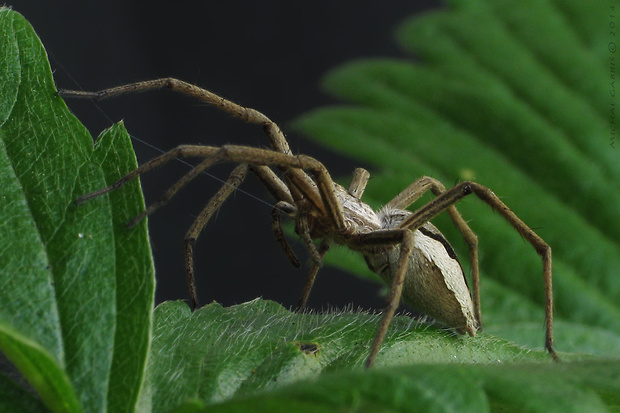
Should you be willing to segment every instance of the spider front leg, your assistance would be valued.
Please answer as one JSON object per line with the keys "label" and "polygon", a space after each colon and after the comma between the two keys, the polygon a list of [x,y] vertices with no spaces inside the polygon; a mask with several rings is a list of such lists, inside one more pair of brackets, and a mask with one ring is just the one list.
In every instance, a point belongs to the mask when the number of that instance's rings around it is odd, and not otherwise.
{"label": "spider front leg", "polygon": [[289,260],[296,268],[300,268],[301,265],[289,245],[284,236],[281,223],[281,213],[285,212],[290,215],[293,214],[296,220],[296,231],[302,240],[313,261],[313,265],[307,277],[295,311],[298,312],[304,309],[305,307],[319,270],[322,266],[322,261],[325,255],[330,248],[330,244],[327,240],[323,239],[318,251],[312,239],[308,227],[307,218],[303,215],[294,215],[298,213],[298,209],[292,205],[282,201],[277,203],[272,212],[272,223],[273,231],[278,242]]}
{"label": "spider front leg", "polygon": [[[103,99],[119,96],[135,92],[144,92],[153,90],[166,89],[196,98],[225,112],[247,123],[261,125],[268,137],[273,150],[288,155],[292,154],[288,143],[283,133],[276,123],[257,110],[239,105],[210,91],[184,81],[171,77],[163,78],[132,83],[101,90],[96,92],[68,90],[62,89],[57,92],[61,97],[78,98]],[[303,181],[307,186],[312,184],[311,178],[300,169],[286,170],[291,174],[293,179],[299,182]]]}
{"label": "spider front leg", "polygon": [[272,219],[272,230],[278,243],[293,266],[299,269],[301,265],[286,239],[282,228],[281,217],[282,212],[289,214],[293,213],[297,210],[294,206],[286,202],[281,201],[276,204],[271,213]]}
{"label": "spider front leg", "polygon": [[273,149],[285,153],[290,153],[290,149],[283,134],[274,122],[257,110],[239,105],[212,92],[187,82],[171,77],[136,82],[93,92],[61,89],[57,93],[62,97],[96,99],[103,99],[120,96],[137,92],[144,92],[162,89],[168,89],[200,100],[236,117],[245,122],[263,125],[267,130]]}
{"label": "spider front leg", "polygon": [[[301,311],[306,305],[317,275],[322,263],[322,259],[330,248],[331,244],[325,239],[323,239],[318,250],[320,261],[315,260],[315,262],[306,280],[303,291],[298,301],[296,311]],[[347,192],[352,196],[360,200],[368,182],[370,175],[368,171],[362,168],[356,168],[354,171],[352,180]]]}
{"label": "spider front leg", "polygon": [[444,192],[424,206],[417,210],[400,224],[400,228],[414,230],[430,220],[443,211],[448,209],[464,197],[473,193],[480,199],[489,205],[503,216],[534,248],[541,257],[543,265],[543,279],[545,287],[545,347],[554,360],[559,360],[553,347],[554,343],[553,336],[553,300],[552,277],[552,255],[550,246],[530,228],[496,196],[492,190],[478,183],[465,181]]}

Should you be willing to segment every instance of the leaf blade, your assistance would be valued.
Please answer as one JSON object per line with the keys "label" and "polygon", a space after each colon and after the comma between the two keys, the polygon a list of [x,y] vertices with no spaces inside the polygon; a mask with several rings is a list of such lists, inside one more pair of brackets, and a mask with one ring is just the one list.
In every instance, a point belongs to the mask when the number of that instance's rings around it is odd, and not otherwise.
{"label": "leaf blade", "polygon": [[[9,108],[7,119],[0,130],[0,173],[3,178],[0,205],[7,228],[0,237],[1,264],[0,281],[3,285],[0,315],[11,326],[51,354],[80,397],[79,403],[86,411],[135,410],[143,379],[149,343],[154,283],[151,258],[145,223],[131,234],[122,224],[113,227],[111,204],[108,199],[79,206],[73,204],[77,197],[106,185],[101,165],[91,159],[93,152],[92,139],[86,130],[68,110],[63,101],[57,95],[43,47],[30,25],[18,14],[4,8],[0,12],[0,26],[14,41],[2,42],[2,55],[14,56],[6,48],[17,49],[18,58],[13,60],[14,79],[19,79],[16,99],[7,95],[0,108]],[[104,165],[109,179],[121,172],[135,167],[135,157],[126,137],[120,148],[108,147],[106,154],[119,165]],[[115,194],[115,211],[119,220],[144,206],[139,188],[134,184]],[[13,351],[16,359],[11,359],[18,367],[25,364],[25,351]],[[113,395],[108,394],[111,377]],[[134,260],[125,259],[133,253]],[[119,304],[117,295],[125,301]],[[115,249],[120,251],[120,261]]]}

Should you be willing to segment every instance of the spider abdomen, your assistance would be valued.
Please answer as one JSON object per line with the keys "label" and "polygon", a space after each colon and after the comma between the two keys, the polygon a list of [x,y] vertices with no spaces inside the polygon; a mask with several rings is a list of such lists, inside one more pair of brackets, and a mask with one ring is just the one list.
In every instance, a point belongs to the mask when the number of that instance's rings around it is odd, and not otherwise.
{"label": "spider abdomen", "polygon": [[[427,223],[414,232],[414,246],[410,258],[403,286],[402,301],[414,309],[429,316],[462,334],[467,333],[474,336],[479,325],[476,319],[473,303],[460,262],[449,243],[434,225]],[[400,254],[400,245],[372,253],[364,253],[369,268],[381,276],[384,281],[390,285],[397,268]],[[391,210],[387,213],[383,210],[378,212],[383,224],[382,230],[398,228],[399,223],[411,213],[409,211]]]}

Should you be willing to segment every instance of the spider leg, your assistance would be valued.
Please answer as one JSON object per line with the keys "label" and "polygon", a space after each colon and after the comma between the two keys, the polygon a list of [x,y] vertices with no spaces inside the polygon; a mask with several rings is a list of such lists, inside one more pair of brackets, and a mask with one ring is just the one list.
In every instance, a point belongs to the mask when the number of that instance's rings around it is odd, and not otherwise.
{"label": "spider leg", "polygon": [[279,201],[272,210],[271,214],[272,218],[272,229],[276,239],[287,257],[294,267],[300,268],[301,264],[295,255],[287,241],[284,235],[281,222],[281,216],[282,212],[291,213],[298,211],[296,207],[284,201]]}
{"label": "spider leg", "polygon": [[290,204],[294,204],[294,200],[288,187],[284,183],[269,167],[262,165],[250,165],[250,169],[264,185],[272,195],[276,199]]}
{"label": "spider leg", "polygon": [[187,280],[193,309],[198,308],[198,301],[195,283],[194,260],[194,248],[196,240],[208,222],[211,217],[219,208],[228,197],[241,183],[244,180],[248,170],[248,166],[245,162],[235,168],[231,173],[225,183],[219,190],[210,200],[189,228],[184,239],[184,249]]}
{"label": "spider leg", "polygon": [[289,260],[295,268],[300,268],[301,265],[285,238],[281,223],[281,216],[283,211],[289,214],[295,213],[297,209],[294,204],[294,200],[289,189],[279,177],[268,167],[264,165],[251,165],[250,169],[258,178],[278,202],[273,209],[271,213],[272,219],[272,229],[276,239]]}
{"label": "spider leg", "polygon": [[503,216],[533,247],[542,258],[543,270],[543,278],[545,286],[545,347],[555,361],[558,357],[553,348],[553,303],[552,280],[552,255],[550,246],[530,228],[495,195],[493,191],[486,187],[477,183],[465,181],[459,184],[441,194],[415,212],[401,223],[400,227],[413,231],[443,211],[451,207],[464,197],[473,193],[480,199],[489,205]]}
{"label": "spider leg", "polygon": [[[93,92],[86,91],[64,90],[59,90],[58,94],[63,97],[79,98],[102,99],[124,95],[129,93],[140,92],[162,89],[168,89],[196,98],[238,118],[243,121],[249,123],[259,124],[264,126],[274,124],[269,118],[260,112],[251,108],[246,108],[205,89],[181,80],[169,77],[132,83]],[[272,142],[274,149],[284,153],[291,153],[286,140],[283,139]],[[275,138],[279,133],[274,129],[269,136]]]}
{"label": "spider leg", "polygon": [[386,307],[384,311],[374,340],[372,344],[370,352],[365,364],[367,368],[372,367],[386,335],[389,326],[399,305],[402,296],[403,286],[412,252],[414,247],[414,237],[413,232],[407,229],[395,229],[393,230],[381,230],[359,235],[352,241],[352,245],[356,245],[359,248],[366,248],[374,246],[383,246],[393,244],[400,244],[400,250],[397,268],[391,283]]}
{"label": "spider leg", "polygon": [[320,268],[322,265],[322,257],[316,247],[311,237],[308,222],[307,216],[303,211],[298,211],[299,214],[296,220],[296,232],[297,232],[309,253],[315,265]]}
{"label": "spider leg", "polygon": [[[306,306],[308,298],[315,281],[318,271],[322,266],[322,262],[323,258],[330,247],[330,243],[324,239],[321,243],[318,251],[310,235],[307,220],[304,215],[296,216],[297,227],[296,229],[314,262],[313,266],[307,277],[295,311],[300,311]],[[288,259],[297,269],[301,266],[285,238],[282,230],[280,218],[282,211],[287,212],[298,212],[296,207],[280,200],[272,212],[272,225],[276,238]]]}
{"label": "spider leg", "polygon": [[272,228],[276,239],[291,262],[297,269],[301,266],[287,242],[282,229],[281,220],[282,212],[286,212],[288,215],[297,214],[296,221],[299,224],[297,230],[311,256],[315,262],[321,265],[321,260],[314,244],[311,239],[307,221],[294,204],[293,206],[293,199],[286,185],[266,166],[253,165],[251,169],[267,187],[276,199],[285,199],[278,202],[272,211]]}
{"label": "spider leg", "polygon": [[[276,151],[286,154],[293,154],[283,133],[276,123],[257,110],[239,105],[212,92],[176,78],[163,78],[132,83],[93,92],[85,91],[66,90],[62,89],[57,92],[61,97],[103,99],[135,92],[143,92],[162,89],[168,89],[198,99],[223,111],[230,114],[247,123],[262,125],[270,141],[271,147]],[[308,175],[301,170],[296,169],[289,171],[296,181],[304,181],[307,186],[313,182]]]}
{"label": "spider leg", "polygon": [[[262,165],[249,165],[242,162],[230,175],[226,182],[218,192],[214,195],[187,232],[184,244],[187,279],[193,308],[198,307],[197,292],[195,286],[195,279],[193,251],[197,237],[204,228],[211,217],[229,196],[240,184],[244,179],[247,173],[248,167],[257,175],[259,179],[277,199],[286,199],[278,202],[272,212],[274,234],[289,259],[294,266],[299,267],[299,262],[285,240],[280,221],[280,215],[282,211],[289,212],[294,206],[287,202],[292,200],[290,193],[284,184],[269,167]],[[215,156],[210,156],[198,166],[206,165],[200,172],[217,160]]]}
{"label": "spider leg", "polygon": [[362,196],[365,189],[370,176],[370,173],[366,170],[362,168],[356,168],[353,173],[353,177],[350,185],[348,189],[348,193],[355,198],[360,199]]}
{"label": "spider leg", "polygon": [[[128,229],[132,227],[142,220],[145,217],[151,214],[166,203],[184,187],[201,173],[213,164],[215,160],[211,158],[207,158],[199,164],[191,169],[187,174],[182,177],[161,196],[158,200],[147,207],[147,209],[132,219],[127,225]],[[228,185],[227,181],[224,185]]]}
{"label": "spider leg", "polygon": [[[214,157],[214,161],[227,160],[235,162],[246,162],[239,158],[238,152],[243,152],[243,156],[251,163],[255,159],[258,166],[267,166],[272,164],[291,169],[314,169],[317,176],[323,183],[323,188],[317,190],[317,186],[311,180],[308,184],[304,179],[295,181],[296,188],[321,211],[325,212],[320,191],[330,186],[326,182],[332,182],[326,169],[321,163],[312,158],[302,155],[298,157],[264,149],[230,145],[219,148],[215,147],[196,145],[180,145],[150,160],[129,173],[109,186],[80,197],[74,202],[78,204],[107,193],[119,188],[132,179],[163,165],[175,158],[192,157],[200,157],[205,158]],[[278,188],[278,184],[270,181],[273,177],[267,175],[263,168],[258,175],[262,182],[271,184],[266,186],[272,192],[282,192],[282,188]],[[234,152],[232,159],[226,153],[229,149]],[[324,197],[334,203],[335,193],[330,197]],[[289,193],[285,198],[292,200]],[[343,222],[342,213],[340,221]]]}
{"label": "spider leg", "polygon": [[[301,169],[309,170],[314,177],[316,184],[308,185],[303,180],[299,181],[295,176],[290,176],[291,188],[297,188],[302,195],[320,211],[330,218],[334,232],[343,231],[345,227],[342,206],[334,188],[334,184],[326,168],[318,161],[310,157],[302,155],[295,156],[261,149],[236,146],[221,147],[215,155],[220,159],[236,162],[247,162],[253,165],[278,166],[285,169],[289,172]],[[310,253],[314,257],[315,263],[307,279],[300,301],[300,308],[305,305],[323,257],[329,248],[329,243],[323,243],[317,255],[316,248],[312,241],[306,220],[303,216],[297,220],[298,232],[305,244]],[[356,187],[361,188],[360,195],[368,178],[358,180]],[[318,190],[320,198],[315,201],[314,196]],[[203,149],[211,151],[218,148]]]}
{"label": "spider leg", "polygon": [[[119,188],[131,180],[149,171],[161,166],[175,158],[182,157],[184,154],[184,150],[183,146],[180,146],[171,150],[152,159],[125,175],[109,186],[82,196],[76,199],[75,203],[79,204],[112,191]],[[193,155],[184,155],[188,157]]]}
{"label": "spider leg", "polygon": [[291,155],[263,149],[231,145],[227,145],[220,148],[201,146],[187,146],[187,153],[193,152],[194,154],[188,156],[214,156],[218,159],[235,162],[245,162],[256,165],[275,166],[285,168],[289,171],[299,170],[301,169],[310,171],[314,178],[312,185],[308,185],[303,181],[298,181],[295,177],[291,177],[293,185],[303,194],[305,198],[330,219],[335,231],[343,231],[345,227],[343,212],[341,203],[335,192],[334,183],[324,165],[312,157],[301,155]]}
{"label": "spider leg", "polygon": [[[299,261],[294,255],[283,234],[280,221],[281,217],[281,212],[288,212],[286,214],[299,213],[298,209],[294,204],[295,202],[288,188],[269,167],[262,165],[252,165],[250,168],[259,178],[275,198],[280,200],[272,212],[272,227],[277,240],[293,265],[298,268],[300,267]],[[307,222],[302,213],[296,221],[302,220],[297,230],[313,260],[320,266],[322,260],[310,236]],[[305,202],[301,195],[298,202]],[[297,190],[294,185],[290,189]],[[300,194],[302,192],[296,191]]]}
{"label": "spider leg", "polygon": [[[317,253],[318,257],[313,257],[315,262],[310,272],[307,277],[302,294],[299,299],[296,311],[301,311],[306,305],[317,275],[319,270],[322,266],[322,261],[325,255],[331,246],[331,243],[325,239],[323,239]],[[368,171],[362,168],[356,168],[354,171],[352,181],[348,189],[349,194],[355,198],[360,199],[364,191],[370,175]],[[302,233],[306,233],[308,240],[303,240],[307,246],[310,242],[311,248],[307,247],[312,255],[312,250],[316,251],[316,248],[310,237],[308,229]]]}
{"label": "spider leg", "polygon": [[331,245],[328,241],[324,239],[321,243],[318,251],[318,255],[321,261],[320,263],[315,262],[311,270],[306,279],[302,293],[298,301],[297,307],[295,311],[298,312],[305,308],[311,291],[317,276],[318,272],[322,265],[322,260],[329,249]]}
{"label": "spider leg", "polygon": [[[482,325],[481,321],[480,291],[479,261],[478,254],[478,238],[463,218],[455,206],[449,206],[447,211],[452,221],[463,237],[468,247],[469,251],[472,274],[472,288],[474,307],[474,312],[480,327]],[[386,204],[386,207],[401,209],[405,209],[429,190],[437,197],[447,190],[440,181],[430,177],[425,176],[418,179],[411,184],[396,197]]]}

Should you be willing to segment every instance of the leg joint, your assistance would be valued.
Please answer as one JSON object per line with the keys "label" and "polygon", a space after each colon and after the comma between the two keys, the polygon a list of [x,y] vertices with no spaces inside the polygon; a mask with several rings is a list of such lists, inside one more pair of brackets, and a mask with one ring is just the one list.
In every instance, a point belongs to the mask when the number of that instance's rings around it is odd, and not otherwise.
{"label": "leg joint", "polygon": [[466,181],[461,183],[462,188],[462,192],[463,196],[465,196],[470,194],[474,191],[473,187],[474,185],[475,184],[469,181]]}

